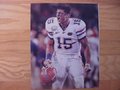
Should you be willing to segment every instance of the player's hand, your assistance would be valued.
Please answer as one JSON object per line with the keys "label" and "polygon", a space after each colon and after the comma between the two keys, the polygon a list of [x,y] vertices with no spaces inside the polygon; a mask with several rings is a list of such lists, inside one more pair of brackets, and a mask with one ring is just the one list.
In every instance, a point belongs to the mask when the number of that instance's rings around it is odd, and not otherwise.
{"label": "player's hand", "polygon": [[46,60],[43,62],[44,66],[44,67],[49,68],[47,67],[52,67],[52,63],[51,60]]}
{"label": "player's hand", "polygon": [[84,70],[85,68],[85,72],[90,72],[91,71],[91,67],[89,63],[86,63],[85,66]]}

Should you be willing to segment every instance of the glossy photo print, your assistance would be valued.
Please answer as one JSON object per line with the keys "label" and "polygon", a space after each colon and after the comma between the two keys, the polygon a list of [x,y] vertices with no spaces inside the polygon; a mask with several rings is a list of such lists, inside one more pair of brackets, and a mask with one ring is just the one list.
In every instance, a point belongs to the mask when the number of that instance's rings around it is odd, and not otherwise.
{"label": "glossy photo print", "polygon": [[32,86],[32,90],[42,90],[46,89],[51,90],[72,89],[89,88],[94,88],[99,86],[99,28],[98,5],[96,4],[89,4],[57,3],[32,3],[31,6],[31,28],[30,32],[31,62],[31,70],[32,74],[31,76]]}

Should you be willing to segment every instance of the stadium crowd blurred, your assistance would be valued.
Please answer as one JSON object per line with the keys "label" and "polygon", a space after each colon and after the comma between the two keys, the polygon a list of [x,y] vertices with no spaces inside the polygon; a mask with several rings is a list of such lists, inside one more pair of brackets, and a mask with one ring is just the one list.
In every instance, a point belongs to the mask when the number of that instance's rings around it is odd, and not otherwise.
{"label": "stadium crowd blurred", "polygon": [[[43,67],[42,66],[41,62],[45,59],[46,48],[47,38],[47,33],[45,29],[45,21],[50,17],[51,17],[55,16],[56,6],[59,4],[32,4],[31,7],[31,36],[30,34],[31,40],[31,56],[32,74],[32,82],[33,88],[36,88],[41,87],[40,82],[38,79],[39,77],[39,68]],[[92,70],[87,76],[86,74],[85,83],[85,87],[88,88],[94,87],[98,86],[99,82],[99,35],[98,18],[98,9],[97,5],[93,4],[63,4],[71,7],[71,17],[79,18],[86,22],[87,30],[87,35],[90,49],[91,55],[91,62]],[[83,58],[83,62],[85,61],[84,56],[82,53]]]}

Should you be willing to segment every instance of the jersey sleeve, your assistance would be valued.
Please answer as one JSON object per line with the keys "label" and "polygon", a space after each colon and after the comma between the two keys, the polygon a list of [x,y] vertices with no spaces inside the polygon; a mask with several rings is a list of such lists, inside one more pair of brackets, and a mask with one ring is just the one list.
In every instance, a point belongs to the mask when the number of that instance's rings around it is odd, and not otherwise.
{"label": "jersey sleeve", "polygon": [[51,39],[53,39],[53,32],[51,28],[52,23],[53,21],[52,22],[53,18],[49,18],[46,22],[45,24],[45,28],[48,34],[48,37]]}
{"label": "jersey sleeve", "polygon": [[77,38],[80,39],[84,38],[86,35],[86,26],[85,22],[81,20],[80,22],[80,26],[79,24],[76,31]]}

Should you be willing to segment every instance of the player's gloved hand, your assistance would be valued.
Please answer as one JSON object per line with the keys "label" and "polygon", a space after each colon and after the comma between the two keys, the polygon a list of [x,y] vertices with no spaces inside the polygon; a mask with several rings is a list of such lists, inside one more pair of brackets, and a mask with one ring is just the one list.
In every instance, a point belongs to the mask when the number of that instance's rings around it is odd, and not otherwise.
{"label": "player's gloved hand", "polygon": [[86,63],[85,66],[84,70],[85,68],[85,72],[90,72],[91,71],[91,67],[89,63]]}
{"label": "player's gloved hand", "polygon": [[47,68],[50,67],[52,67],[52,63],[51,60],[46,60],[43,62],[43,66]]}

